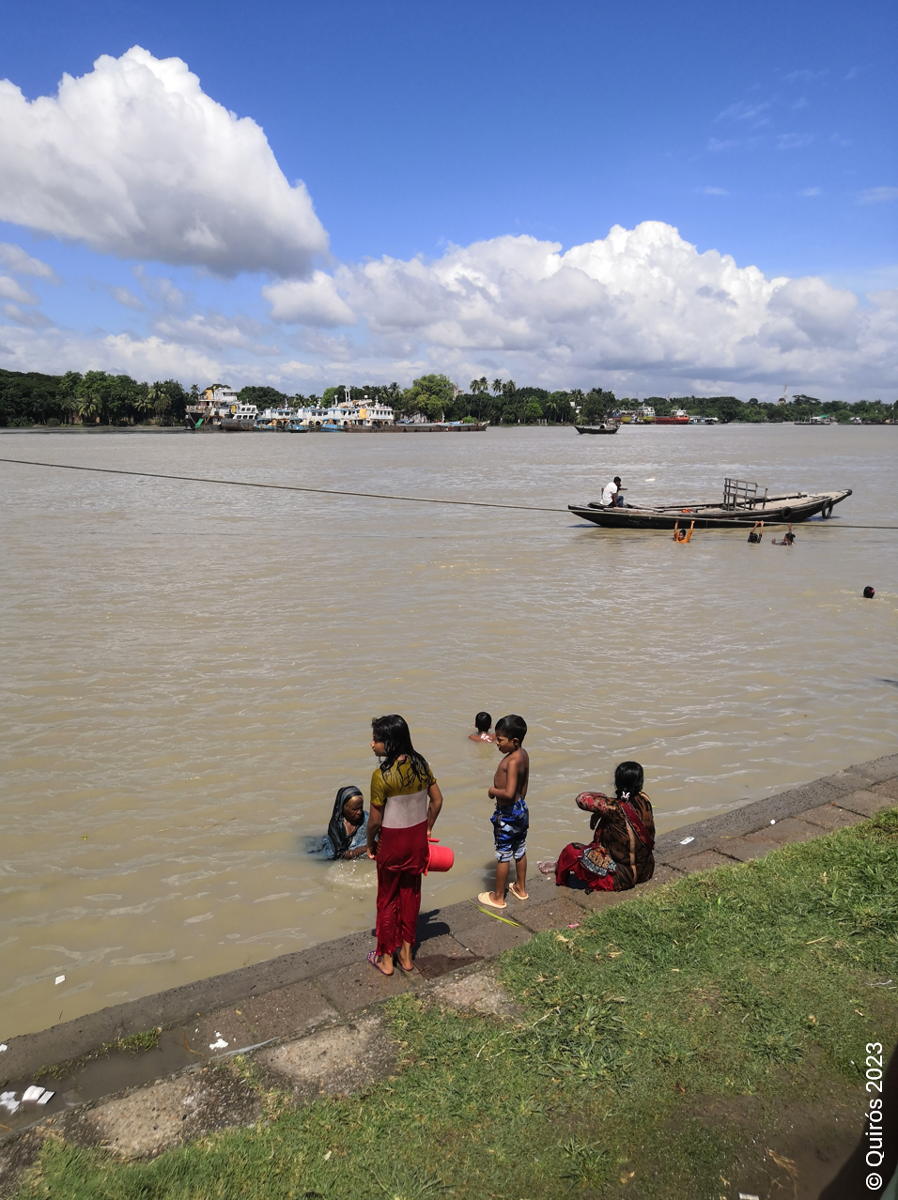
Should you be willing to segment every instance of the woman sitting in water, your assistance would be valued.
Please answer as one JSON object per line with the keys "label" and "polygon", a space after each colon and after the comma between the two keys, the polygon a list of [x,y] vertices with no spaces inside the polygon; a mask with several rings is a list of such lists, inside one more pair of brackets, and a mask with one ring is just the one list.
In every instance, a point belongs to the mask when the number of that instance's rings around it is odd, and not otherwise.
{"label": "woman sitting in water", "polygon": [[354,786],[347,786],[338,790],[327,834],[322,840],[322,849],[325,857],[331,860],[359,858],[366,854],[368,814],[363,811],[363,799],[360,789]]}
{"label": "woman sitting in water", "polygon": [[557,886],[578,886],[571,881],[571,875],[589,890],[627,890],[650,879],[654,869],[653,851],[655,836],[653,812],[649,798],[643,791],[644,773],[641,764],[629,761],[620,764],[615,771],[616,796],[612,799],[599,792],[585,792],[578,795],[575,802],[579,808],[592,814],[590,826],[595,832],[591,844],[572,843],[565,847],[556,863],[538,864],[543,873],[555,872]]}

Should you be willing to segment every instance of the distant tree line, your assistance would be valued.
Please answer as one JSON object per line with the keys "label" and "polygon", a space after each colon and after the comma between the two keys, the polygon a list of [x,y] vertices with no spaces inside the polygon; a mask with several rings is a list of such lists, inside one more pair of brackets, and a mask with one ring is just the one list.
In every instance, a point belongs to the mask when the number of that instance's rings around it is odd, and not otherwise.
{"label": "distant tree line", "polygon": [[[514,380],[475,378],[464,392],[444,374],[421,375],[405,390],[398,385],[329,386],[320,394],[290,396],[269,386],[245,386],[239,393],[240,399],[261,409],[284,404],[326,406],[348,399],[380,400],[405,417],[419,414],[430,420],[488,421],[493,424],[593,424],[617,410],[635,409],[642,403],[651,405],[659,416],[683,409],[691,415],[717,418],[720,422],[787,422],[823,413],[845,423],[853,417],[876,422],[898,419],[898,403],[890,405],[878,401],[825,401],[797,393],[786,404],[761,402],[754,397],[744,402],[733,396],[620,398],[598,385],[586,391],[581,389],[550,391],[539,387],[517,385]],[[187,390],[176,380],[138,382],[127,375],[93,371],[56,376],[34,372],[0,371],[0,426],[19,427],[77,424],[126,425],[149,423],[172,426],[183,422],[187,405],[200,395],[196,383]]]}
{"label": "distant tree line", "polygon": [[127,425],[139,423],[170,425],[182,423],[190,396],[178,381],[172,380],[139,383],[126,374],[114,375],[102,371],[72,372],[57,376],[33,372],[17,372],[0,369],[0,427],[56,426],[78,424]]}

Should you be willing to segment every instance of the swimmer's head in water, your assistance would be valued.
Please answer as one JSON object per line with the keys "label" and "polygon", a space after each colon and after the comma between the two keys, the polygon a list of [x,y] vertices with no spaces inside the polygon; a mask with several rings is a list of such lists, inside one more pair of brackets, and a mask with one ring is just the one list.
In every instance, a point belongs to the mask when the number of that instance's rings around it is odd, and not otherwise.
{"label": "swimmer's head in water", "polygon": [[866,586],[863,591],[863,596],[866,598],[873,598],[875,595],[875,589],[871,586]]}
{"label": "swimmer's head in water", "polygon": [[783,541],[787,544],[792,545],[795,541],[795,535],[791,532],[787,532],[784,536]]}
{"label": "swimmer's head in water", "polygon": [[492,724],[492,719],[490,714],[486,712],[480,712],[475,717],[475,728],[480,733],[488,733]]}

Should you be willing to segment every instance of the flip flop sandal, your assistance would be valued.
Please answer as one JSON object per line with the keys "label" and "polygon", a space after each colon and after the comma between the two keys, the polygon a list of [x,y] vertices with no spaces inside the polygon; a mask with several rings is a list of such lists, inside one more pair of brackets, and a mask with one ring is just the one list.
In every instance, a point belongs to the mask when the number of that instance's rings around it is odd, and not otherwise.
{"label": "flip flop sandal", "polygon": [[368,963],[386,977],[390,977],[393,973],[387,973],[376,960],[377,952],[372,950],[367,956]]}
{"label": "flip flop sandal", "polygon": [[503,909],[507,908],[507,903],[505,902],[498,903],[490,898],[490,893],[487,891],[478,894],[478,901],[486,906],[498,909]]}
{"label": "flip flop sandal", "polygon": [[529,894],[521,895],[516,889],[516,884],[511,884],[509,887],[509,891],[514,895],[517,900],[522,901],[529,899]]}

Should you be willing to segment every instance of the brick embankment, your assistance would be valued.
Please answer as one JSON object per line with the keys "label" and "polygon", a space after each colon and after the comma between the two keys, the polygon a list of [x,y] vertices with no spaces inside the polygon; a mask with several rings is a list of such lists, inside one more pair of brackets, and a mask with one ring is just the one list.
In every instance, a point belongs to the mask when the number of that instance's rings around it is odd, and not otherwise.
{"label": "brick embankment", "polygon": [[[104,1010],[38,1033],[13,1038],[0,1058],[0,1076],[4,1089],[22,1091],[39,1077],[44,1086],[59,1089],[46,1110],[22,1107],[12,1119],[4,1117],[6,1145],[0,1144],[0,1173],[30,1160],[44,1132],[53,1125],[64,1132],[87,1119],[95,1129],[131,1089],[128,1145],[120,1145],[123,1154],[147,1154],[208,1128],[256,1120],[257,1102],[206,1069],[213,1061],[243,1052],[252,1053],[262,1075],[277,1063],[304,1081],[296,1095],[353,1088],[353,1067],[326,1048],[346,1023],[358,1034],[377,1019],[377,1004],[405,992],[454,995],[476,1011],[506,1002],[490,984],[491,972],[481,964],[540,932],[576,924],[588,911],[619,903],[693,872],[757,858],[784,844],[806,840],[858,822],[898,803],[898,757],[896,753],[659,836],[655,849],[656,869],[653,880],[629,893],[593,893],[556,888],[552,878],[532,877],[528,902],[510,899],[501,921],[469,901],[421,913],[415,971],[386,978],[364,961],[373,944],[370,930]],[[165,1086],[207,1096],[206,1109],[197,1099],[196,1116],[169,1138],[162,1136],[164,1102],[147,1083],[179,1075]],[[158,1048],[138,1054],[124,1049],[108,1051],[110,1044],[151,1029],[162,1030]],[[314,1063],[319,1056],[347,1073],[344,1083],[327,1082]],[[359,1071],[389,1071],[389,1061],[365,1066],[364,1054],[358,1064]],[[149,1141],[139,1133],[142,1125],[156,1130]]]}

